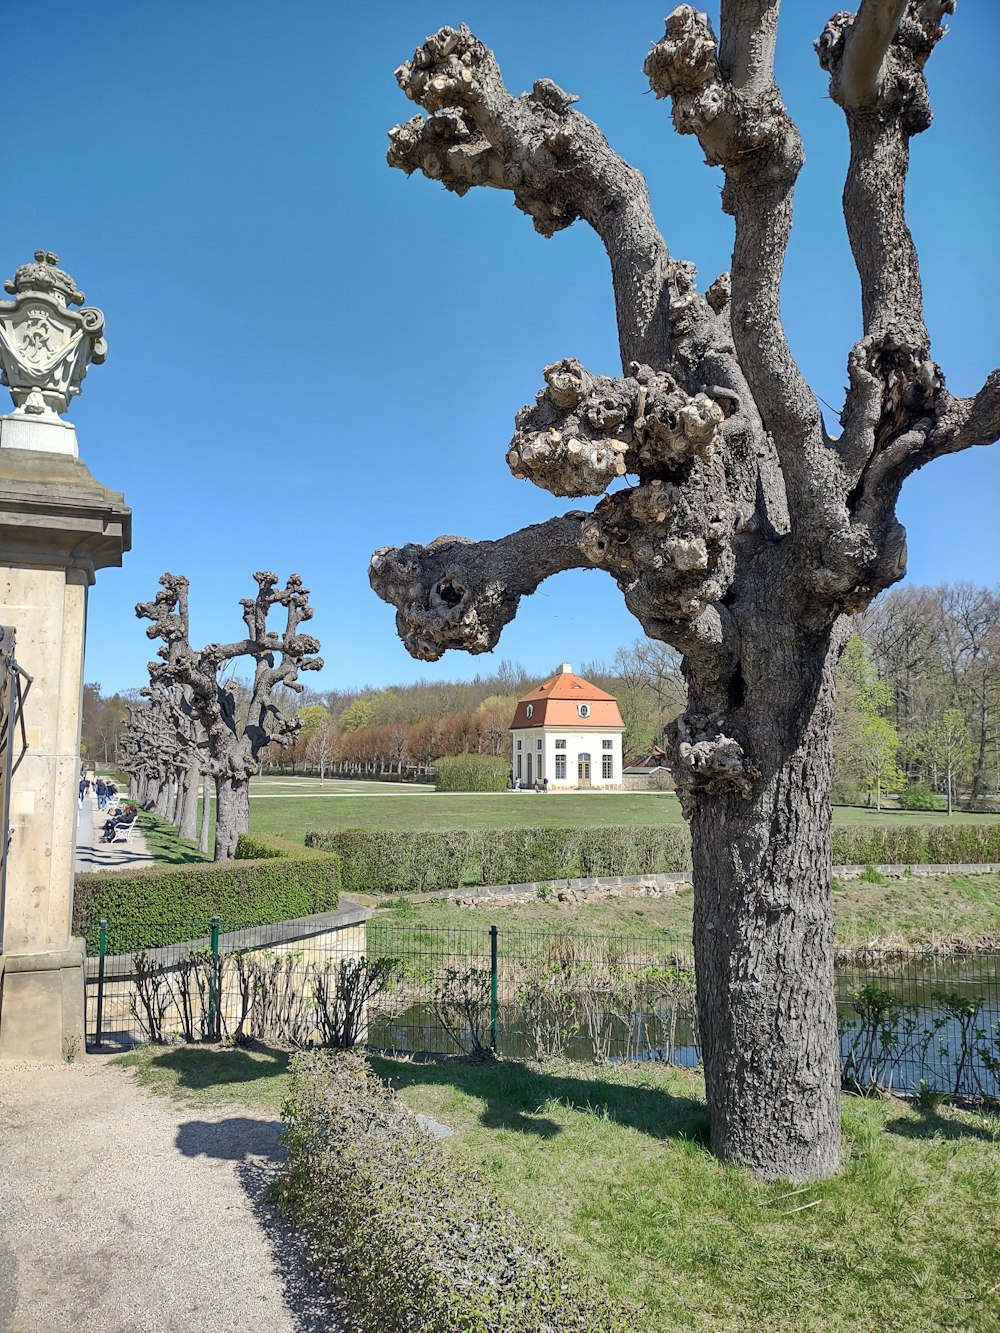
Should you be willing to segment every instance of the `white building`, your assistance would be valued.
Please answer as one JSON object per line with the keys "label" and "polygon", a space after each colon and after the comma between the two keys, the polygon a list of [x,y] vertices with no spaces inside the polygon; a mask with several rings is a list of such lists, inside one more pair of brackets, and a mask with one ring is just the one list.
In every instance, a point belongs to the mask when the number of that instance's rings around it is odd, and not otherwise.
{"label": "white building", "polygon": [[562,664],[557,673],[519,701],[510,728],[512,735],[512,784],[530,788],[546,783],[549,791],[588,789],[622,789],[622,735],[625,729],[616,699],[572,672],[570,664]]}

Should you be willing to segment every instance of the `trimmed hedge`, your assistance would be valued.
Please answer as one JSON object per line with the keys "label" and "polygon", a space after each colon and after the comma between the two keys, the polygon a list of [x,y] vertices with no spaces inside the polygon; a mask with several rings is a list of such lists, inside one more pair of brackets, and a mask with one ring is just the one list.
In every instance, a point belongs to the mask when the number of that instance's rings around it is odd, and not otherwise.
{"label": "trimmed hedge", "polygon": [[86,937],[88,952],[97,952],[100,919],[107,919],[128,951],[175,943],[190,937],[192,925],[205,929],[212,916],[220,917],[226,929],[240,929],[336,909],[339,900],[340,870],[338,858],[329,852],[309,849],[279,838],[242,835],[237,847],[236,861],[194,863],[80,874],[76,876],[73,931]]}
{"label": "trimmed hedge", "polygon": [[443,792],[503,792],[508,785],[510,770],[509,762],[501,757],[476,754],[461,754],[437,759],[434,764],[434,771],[436,790]]}
{"label": "trimmed hedge", "polygon": [[[689,835],[683,826],[663,825],[649,827],[535,828],[440,830],[372,830],[312,831],[306,834],[306,846],[336,852],[341,859],[343,888],[376,894],[409,891],[456,891],[467,885],[496,885],[534,882],[565,878],[625,876],[685,871],[691,868]],[[833,830],[833,860],[835,864],[1000,863],[1000,823],[985,825],[952,824],[838,827]]]}
{"label": "trimmed hedge", "polygon": [[357,1053],[305,1052],[291,1060],[290,1093],[282,1112],[288,1161],[274,1194],[283,1213],[308,1232],[311,1265],[347,1307],[351,1329],[364,1333],[488,1333],[515,1329],[522,1333],[627,1333],[638,1326],[627,1313],[612,1308],[557,1252],[538,1242],[499,1202],[485,1179],[460,1166],[441,1144],[431,1137]]}
{"label": "trimmed hedge", "polygon": [[588,876],[626,876],[684,871],[691,867],[690,839],[686,828],[678,826],[655,826],[650,827],[621,828],[617,827],[593,828],[583,831],[580,847],[580,856],[584,874]]}
{"label": "trimmed hedge", "polygon": [[943,824],[841,827],[833,829],[833,864],[943,864],[1000,862],[1000,823],[990,824]]}

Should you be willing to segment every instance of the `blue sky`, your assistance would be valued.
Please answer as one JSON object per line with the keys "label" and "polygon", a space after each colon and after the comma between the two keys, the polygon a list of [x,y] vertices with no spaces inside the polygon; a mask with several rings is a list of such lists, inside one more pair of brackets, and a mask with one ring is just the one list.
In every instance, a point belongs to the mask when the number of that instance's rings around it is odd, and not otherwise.
{"label": "blue sky", "polygon": [[[194,642],[239,636],[239,599],[254,592],[253,570],[298,571],[310,589],[327,668],[306,682],[320,689],[475,675],[510,657],[532,670],[608,657],[640,633],[608,576],[584,571],[550,580],[525,603],[491,658],[449,654],[438,664],[413,663],[395,637],[392,611],[369,591],[366,566],[373,548],[450,533],[493,538],[572,506],[511,477],[503,460],[515,413],[536,394],[544,365],[571,354],[599,373],[620,374],[606,257],[584,223],[543,241],[504,192],[475,190],[461,200],[431,182],[386,167],[387,129],[413,114],[392,73],[429,31],[465,20],[495,51],[513,93],[545,75],[580,96],[580,109],[649,180],[654,210],[673,254],[696,262],[704,286],[729,265],[730,224],[719,208],[720,173],[704,167],[696,140],[677,136],[641,74],[645,51],[662,34],[663,4],[379,0],[362,7],[325,0],[47,3],[42,34],[36,5],[6,4],[4,278],[39,246],[53,250],[108,321],[109,362],[92,370],[71,413],[88,467],[134,507],[134,545],[121,570],[102,571],[91,594],[86,675],[108,691],[143,684],[151,647],[132,611],[166,569],[190,576]],[[963,0],[928,68],[936,121],[913,145],[908,214],[921,253],[928,326],[952,392],[973,393],[1000,359],[998,114],[988,58],[1000,37],[1000,8],[991,0]],[[779,49],[779,83],[807,144],[783,296],[787,329],[808,381],[834,410],[842,401],[847,351],[859,332],[858,289],[840,214],[847,134],[810,45],[835,7],[832,0],[788,0]],[[941,460],[908,482],[902,504],[913,582],[1000,581],[1000,447]]]}

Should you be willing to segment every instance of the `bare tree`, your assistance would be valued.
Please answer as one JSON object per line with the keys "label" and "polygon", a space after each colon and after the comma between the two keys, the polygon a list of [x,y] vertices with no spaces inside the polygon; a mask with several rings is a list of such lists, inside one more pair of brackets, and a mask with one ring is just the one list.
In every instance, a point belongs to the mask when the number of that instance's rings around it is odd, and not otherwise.
{"label": "bare tree", "polygon": [[681,651],[689,701],[673,728],[673,768],[693,843],[698,1004],[713,1149],[768,1176],[818,1178],[836,1171],[840,1160],[838,1071],[830,896],[830,726],[834,667],[843,639],[842,620],[904,574],[906,542],[894,508],[904,478],[931,460],[1000,435],[1000,370],[973,399],[953,398],[929,352],[915,250],[903,209],[909,138],[931,122],[924,68],[955,0],[864,0],[857,14],[837,13],[816,42],[833,98],[845,114],[852,148],[843,206],[862,291],[863,335],[848,356],[849,386],[837,440],[826,433],[819,405],[791,356],[780,317],[779,290],[803,145],[773,79],[779,0],[722,0],[718,41],[705,15],[686,4],[674,10],[644,66],[655,94],[672,99],[675,129],[697,136],[709,163],[723,168],[722,206],[736,219],[731,271],[699,292],[692,264],[671,257],[655,224],[643,176],[614,153],[597,127],[571,107],[575,99],[546,78],[520,98],[506,91],[495,57],[466,27],[440,29],[396,73],[403,92],[427,112],[390,131],[389,165],[425,175],[461,196],[476,184],[507,190],[545,237],[583,217],[597,231],[610,257],[623,375],[609,379],[568,358],[544,369],[544,389],[518,415],[506,458],[512,471],[558,496],[602,496],[592,512],[573,511],[492,542],[449,537],[375,552],[369,574],[376,592],[397,608],[397,629],[412,655],[430,661],[449,649],[490,651],[523,597],[560,570],[597,567],[613,575],[646,634]]}
{"label": "bare tree", "polygon": [[[228,644],[210,643],[198,652],[189,645],[188,579],[167,573],[159,579],[163,589],[152,602],[137,604],[136,616],[152,620],[147,636],[165,640],[158,652],[162,662],[149,664],[153,682],[183,686],[185,700],[205,732],[209,769],[216,783],[215,860],[232,859],[239,836],[249,825],[249,781],[257,770],[259,753],[270,743],[292,744],[302,722],[293,709],[282,706],[281,690],[302,691],[297,681],[298,672],[322,669],[318,640],[297,630],[299,625],[314,615],[300,577],[292,573],[284,589],[279,588],[276,574],[260,571],[254,575],[259,591],[255,599],[241,599],[248,637]],[[236,659],[246,656],[255,659],[255,674],[241,702],[235,681],[220,679],[220,673]],[[267,630],[267,616],[274,605],[286,607],[286,623],[282,634]]]}

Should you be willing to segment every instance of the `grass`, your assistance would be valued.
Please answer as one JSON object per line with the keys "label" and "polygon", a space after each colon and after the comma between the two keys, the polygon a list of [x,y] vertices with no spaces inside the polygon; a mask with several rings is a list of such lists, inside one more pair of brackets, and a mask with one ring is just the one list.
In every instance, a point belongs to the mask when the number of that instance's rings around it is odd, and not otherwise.
{"label": "grass", "polygon": [[168,821],[145,809],[138,811],[139,827],[145,838],[148,850],[158,864],[175,865],[212,860],[211,856],[205,857],[200,851],[196,843],[179,837],[176,827]]}
{"label": "grass", "polygon": [[[410,1106],[455,1129],[447,1149],[480,1170],[507,1205],[571,1255],[614,1295],[636,1301],[644,1308],[643,1333],[713,1330],[734,1333],[765,1327],[774,1333],[837,1333],[890,1329],[897,1333],[996,1333],[1000,1239],[1000,1118],[943,1107],[922,1110],[897,1101],[842,1101],[845,1165],[838,1178],[795,1190],[781,1183],[761,1184],[742,1168],[720,1165],[707,1152],[703,1088],[698,1074],[655,1066],[423,1063],[377,1058],[371,1063]],[[122,1059],[149,1086],[199,1105],[235,1103],[274,1111],[284,1096],[286,1054],[262,1048],[237,1051],[179,1048],[138,1051]]]}
{"label": "grass", "polygon": [[[1000,936],[1000,874],[985,874],[976,876],[906,877],[877,884],[858,879],[835,884],[833,894],[837,941],[844,946],[896,939],[915,944]],[[690,939],[693,897],[691,886],[680,884],[676,895],[665,898],[621,898],[586,904],[566,904],[538,899],[499,907],[492,903],[473,911],[447,899],[400,895],[373,900],[376,906],[376,918],[413,926],[467,928],[497,922],[501,927],[560,932],[568,930],[601,934],[665,935]]]}
{"label": "grass", "polygon": [[[625,826],[683,822],[675,793],[535,793],[469,794],[438,793],[424,787],[330,780],[324,785],[313,779],[257,778],[251,785],[251,828],[253,832],[274,833],[301,842],[308,830],[358,828],[419,830],[464,827],[506,828],[527,825],[550,827]],[[943,823],[947,817],[938,812],[875,811],[856,807],[835,807],[834,823],[843,825]],[[951,817],[954,823],[996,823],[996,816],[958,813]]]}

